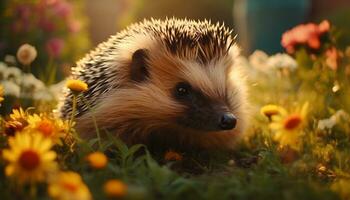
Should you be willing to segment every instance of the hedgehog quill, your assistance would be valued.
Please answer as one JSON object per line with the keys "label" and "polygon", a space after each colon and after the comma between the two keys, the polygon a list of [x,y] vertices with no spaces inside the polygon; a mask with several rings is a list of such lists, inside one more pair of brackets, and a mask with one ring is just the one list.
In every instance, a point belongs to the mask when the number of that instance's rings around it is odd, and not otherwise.
{"label": "hedgehog quill", "polygon": [[[116,135],[128,144],[142,143],[151,146],[157,146],[165,148],[179,148],[232,149],[245,130],[247,121],[247,112],[246,87],[242,70],[234,63],[239,52],[232,35],[232,31],[219,23],[213,24],[208,21],[202,21],[182,20],[173,18],[164,20],[147,20],[133,25],[111,37],[107,42],[102,43],[78,62],[72,70],[72,78],[82,80],[88,84],[89,89],[78,98],[76,117],[76,128],[79,134],[86,138],[95,137],[95,128],[92,122],[92,115],[96,119],[99,129]],[[69,118],[72,111],[72,93],[67,90],[59,110],[62,117]]]}

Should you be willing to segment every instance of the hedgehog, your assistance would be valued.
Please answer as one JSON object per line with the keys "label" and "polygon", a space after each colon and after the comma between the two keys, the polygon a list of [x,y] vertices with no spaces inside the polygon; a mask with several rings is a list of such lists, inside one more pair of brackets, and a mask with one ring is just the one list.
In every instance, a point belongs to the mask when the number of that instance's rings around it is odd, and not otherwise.
{"label": "hedgehog", "polygon": [[[117,136],[128,145],[141,143],[156,148],[162,148],[175,149],[179,148],[192,149],[196,148],[205,149],[222,149],[229,150],[234,148],[237,140],[245,133],[247,118],[247,97],[243,70],[236,63],[239,52],[232,29],[227,28],[223,23],[214,24],[207,20],[199,21],[172,18],[163,20],[152,19],[133,24],[100,44],[77,63],[72,69],[71,79],[78,79],[87,82],[89,89],[77,97],[77,105],[75,114],[77,132],[84,138],[91,138],[96,136],[96,123],[100,131]],[[73,94],[67,89],[62,102],[59,111],[63,118],[69,118],[72,114],[72,104]]]}

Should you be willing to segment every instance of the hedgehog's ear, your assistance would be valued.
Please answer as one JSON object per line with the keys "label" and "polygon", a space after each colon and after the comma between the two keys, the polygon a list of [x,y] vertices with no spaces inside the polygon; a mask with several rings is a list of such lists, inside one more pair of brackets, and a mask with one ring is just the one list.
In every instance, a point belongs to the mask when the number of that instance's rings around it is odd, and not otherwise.
{"label": "hedgehog's ear", "polygon": [[135,51],[132,56],[131,67],[131,79],[137,82],[141,82],[146,80],[147,79],[149,75],[147,63],[148,55],[148,50],[146,49],[139,49]]}

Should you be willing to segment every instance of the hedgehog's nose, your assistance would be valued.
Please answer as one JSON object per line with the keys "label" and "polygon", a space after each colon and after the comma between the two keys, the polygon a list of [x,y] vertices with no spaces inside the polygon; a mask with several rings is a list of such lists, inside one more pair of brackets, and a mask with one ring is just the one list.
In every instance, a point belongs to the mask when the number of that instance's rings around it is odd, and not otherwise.
{"label": "hedgehog's nose", "polygon": [[231,113],[226,113],[222,115],[220,121],[220,126],[222,130],[230,130],[236,127],[237,120],[235,116]]}

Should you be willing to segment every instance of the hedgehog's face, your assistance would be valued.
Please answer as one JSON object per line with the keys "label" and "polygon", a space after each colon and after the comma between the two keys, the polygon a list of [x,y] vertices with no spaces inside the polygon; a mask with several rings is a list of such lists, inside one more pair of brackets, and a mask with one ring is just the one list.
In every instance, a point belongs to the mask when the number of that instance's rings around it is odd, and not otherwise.
{"label": "hedgehog's face", "polygon": [[[164,118],[164,120],[168,120],[172,123],[183,128],[188,128],[192,130],[197,130],[209,132],[214,132],[235,129],[240,122],[240,111],[237,110],[241,101],[237,95],[239,92],[232,86],[228,75],[231,70],[232,64],[230,59],[224,58],[216,62],[204,64],[196,61],[186,61],[174,55],[161,53],[157,55],[153,54],[146,50],[141,49],[134,52],[132,60],[131,75],[132,80],[140,83],[146,87],[155,86],[165,92],[166,96],[161,97],[164,102],[169,102],[169,105],[165,105],[157,104],[154,109],[162,109],[164,113],[174,113],[170,118]],[[159,98],[152,101],[159,102]]]}
{"label": "hedgehog's face", "polygon": [[235,128],[237,121],[236,117],[231,110],[225,101],[225,99],[213,99],[203,93],[200,89],[192,87],[190,83],[186,82],[178,82],[173,89],[173,98],[179,103],[185,106],[183,114],[177,118],[176,122],[183,126],[195,129],[208,131],[229,130]]}

